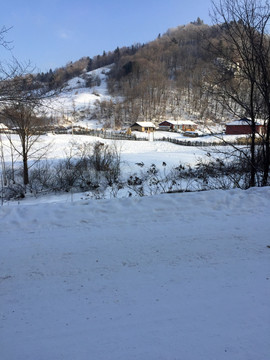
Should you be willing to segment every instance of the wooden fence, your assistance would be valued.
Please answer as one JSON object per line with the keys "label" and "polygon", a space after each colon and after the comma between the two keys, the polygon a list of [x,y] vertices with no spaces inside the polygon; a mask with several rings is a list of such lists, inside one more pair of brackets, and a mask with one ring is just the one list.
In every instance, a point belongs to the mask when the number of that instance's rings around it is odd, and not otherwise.
{"label": "wooden fence", "polygon": [[[231,143],[221,142],[223,141],[215,142],[207,142],[200,140],[201,138],[191,140],[185,139],[181,139],[181,140],[169,137],[156,138],[150,139],[147,137],[138,137],[134,134],[129,134],[120,132],[116,132],[107,130],[100,130],[88,129],[78,127],[72,128],[67,129],[65,128],[60,128],[48,129],[46,130],[51,131],[56,134],[67,134],[82,135],[93,136],[98,137],[103,139],[120,140],[145,141],[156,141],[154,142],[161,141],[170,142],[178,145],[185,146],[203,147],[218,146],[223,146],[232,144],[237,145],[244,145],[243,140],[239,140]],[[2,129],[1,133],[17,133],[14,130],[4,131]]]}
{"label": "wooden fence", "polygon": [[225,143],[221,142],[207,142],[196,140],[191,141],[189,140],[181,140],[168,137],[162,137],[164,138],[156,139],[154,140],[157,141],[164,141],[173,143],[178,145],[187,146],[202,147],[213,146],[226,145]]}
{"label": "wooden fence", "polygon": [[[199,147],[220,146],[230,145],[229,144],[221,141],[219,142],[207,142],[199,140],[189,140],[181,139],[181,140],[169,137],[155,138],[151,140],[147,137],[138,137],[134,134],[129,134],[104,130],[99,130],[79,128],[72,129],[57,129],[53,132],[56,134],[69,134],[73,133],[75,135],[85,135],[98,137],[103,139],[120,140],[144,141],[161,141],[170,142],[178,145],[187,146]],[[237,141],[232,144],[239,144]]]}
{"label": "wooden fence", "polygon": [[98,137],[103,139],[122,140],[145,141],[143,140],[149,140],[144,138],[139,138],[134,134],[129,134],[131,135],[124,133],[116,132],[105,130],[83,129],[73,128],[75,129],[71,130],[73,129],[57,129],[53,132],[56,134],[64,134],[85,135]]}

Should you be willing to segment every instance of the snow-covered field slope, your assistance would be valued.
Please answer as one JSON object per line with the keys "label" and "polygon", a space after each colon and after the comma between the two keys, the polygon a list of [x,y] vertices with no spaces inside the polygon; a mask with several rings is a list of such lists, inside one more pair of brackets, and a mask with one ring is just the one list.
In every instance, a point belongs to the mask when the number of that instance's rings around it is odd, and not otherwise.
{"label": "snow-covered field slope", "polygon": [[[190,147],[182,146],[167,142],[136,141],[122,140],[117,141],[113,140],[108,140],[93,136],[75,135],[55,135],[49,134],[39,138],[35,145],[35,148],[45,148],[48,144],[48,151],[45,156],[48,160],[55,159],[62,159],[71,154],[76,154],[76,147],[80,147],[84,144],[92,144],[99,141],[116,147],[121,157],[123,167],[128,171],[134,172],[136,162],[144,162],[146,166],[150,166],[154,162],[157,166],[161,166],[162,162],[166,162],[168,167],[177,166],[181,163],[193,165],[197,162],[200,157],[206,156],[206,149],[201,149],[194,147]],[[5,162],[10,162],[11,158],[9,142],[7,138],[2,135],[2,140],[4,145],[5,157]],[[19,139],[17,135],[12,135],[13,142],[19,147]]]}
{"label": "snow-covered field slope", "polygon": [[270,188],[255,188],[247,191],[238,190],[162,195],[154,197],[26,205],[7,205],[0,207],[0,344],[1,360],[90,360],[174,360],[268,360],[270,352],[270,234]]}
{"label": "snow-covered field slope", "polygon": [[89,115],[81,122],[74,118],[73,112],[87,111],[90,112],[95,108],[95,101],[106,101],[113,100],[111,96],[108,94],[107,85],[107,74],[110,70],[110,67],[103,67],[96,70],[86,73],[85,76],[94,78],[98,77],[100,81],[100,84],[90,87],[85,87],[86,83],[83,77],[84,76],[72,78],[62,90],[59,95],[46,101],[44,105],[46,105],[45,110],[53,116],[59,117],[68,121],[72,121],[81,126],[86,125],[90,128],[95,128],[96,121],[86,121],[89,119]]}

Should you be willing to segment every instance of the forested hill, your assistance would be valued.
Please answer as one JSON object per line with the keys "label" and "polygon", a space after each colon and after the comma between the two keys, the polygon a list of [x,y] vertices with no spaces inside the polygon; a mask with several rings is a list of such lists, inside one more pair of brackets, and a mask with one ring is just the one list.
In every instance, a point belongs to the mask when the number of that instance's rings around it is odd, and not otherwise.
{"label": "forested hill", "polygon": [[[92,58],[86,57],[58,69],[37,75],[39,81],[50,83],[51,88],[56,88],[62,85],[71,78],[107,65],[112,65],[108,80],[108,90],[112,96],[121,96],[121,101],[115,102],[113,112],[119,114],[115,118],[115,125],[148,119],[157,122],[167,117],[178,118],[183,116],[203,121],[208,120],[221,121],[223,117],[222,110],[209,95],[205,90],[205,85],[211,78],[211,67],[215,56],[207,48],[210,38],[212,42],[220,42],[218,27],[205,25],[199,18],[195,22],[172,29],[167,30],[163,35],[158,35],[156,39],[146,44],[136,44],[129,47],[117,48],[113,51],[105,52]],[[112,107],[112,104],[102,104],[106,114],[106,105]],[[92,87],[91,81],[86,85]]]}
{"label": "forested hill", "polygon": [[209,51],[209,41],[214,42],[219,40],[219,30],[215,27],[204,25],[199,19],[197,22],[169,30],[163,35],[151,42],[137,49],[134,55],[123,54],[115,64],[111,72],[109,87],[111,94],[122,94],[127,102],[126,111],[135,114],[140,118],[154,119],[159,121],[168,116],[176,118],[184,116],[199,119],[221,119],[223,114],[221,110],[206,90],[205,86],[207,82],[211,81],[211,70],[215,55]]}

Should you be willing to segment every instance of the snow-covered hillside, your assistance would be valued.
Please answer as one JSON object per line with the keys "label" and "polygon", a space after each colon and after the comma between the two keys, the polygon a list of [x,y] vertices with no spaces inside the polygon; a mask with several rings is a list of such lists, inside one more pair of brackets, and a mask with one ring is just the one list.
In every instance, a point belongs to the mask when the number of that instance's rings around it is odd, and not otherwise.
{"label": "snow-covered hillside", "polygon": [[[51,112],[52,116],[62,119],[63,123],[66,119],[67,124],[71,121],[77,125],[83,126],[87,126],[90,128],[95,128],[97,123],[94,121],[89,121],[92,112],[95,108],[96,101],[108,101],[113,99],[108,93],[107,86],[107,75],[110,70],[110,67],[103,67],[98,69],[88,72],[79,77],[76,77],[70,80],[58,96],[47,101],[46,103],[47,109],[45,110]],[[90,87],[86,87],[86,79],[92,78],[94,79],[98,78],[98,83]],[[74,115],[75,111],[77,115]]]}
{"label": "snow-covered hillside", "polygon": [[270,239],[269,235],[270,197],[270,188],[255,188],[245,191],[237,190],[161,195],[155,197],[73,202],[26,205],[13,203],[0,207],[0,239],[1,244],[0,267],[0,345],[2,360],[75,360],[97,359],[102,360],[170,360],[174,359],[197,360],[268,360],[270,352]]}

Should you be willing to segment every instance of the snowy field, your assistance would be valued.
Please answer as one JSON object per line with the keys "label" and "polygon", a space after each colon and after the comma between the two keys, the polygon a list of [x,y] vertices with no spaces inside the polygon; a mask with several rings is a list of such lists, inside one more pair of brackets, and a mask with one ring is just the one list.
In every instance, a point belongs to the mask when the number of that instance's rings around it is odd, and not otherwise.
{"label": "snowy field", "polygon": [[[166,162],[169,168],[180,165],[178,163],[193,165],[197,163],[198,159],[206,156],[207,149],[201,149],[193,147],[182,146],[167,142],[151,141],[108,140],[93,136],[77,135],[58,135],[48,134],[39,138],[32,152],[35,152],[35,148],[43,148],[48,146],[48,150],[45,157],[49,160],[54,160],[66,158],[68,155],[76,153],[76,149],[84,144],[93,144],[96,142],[102,142],[116,147],[120,155],[123,169],[126,173],[131,173],[138,169],[138,168],[135,164],[142,161],[147,167],[154,163],[159,167],[162,167],[162,163]],[[10,151],[10,146],[6,137],[2,135],[3,147],[5,154],[5,160],[8,164],[11,160]],[[12,140],[18,148],[20,143],[17,135],[12,135]],[[17,166],[19,163],[20,159],[18,159]]]}
{"label": "snowy field", "polygon": [[59,203],[11,204],[0,207],[0,338],[1,360],[90,360],[226,360],[269,360],[270,348],[270,238],[269,234],[270,198],[270,188],[256,188],[245,191],[239,190],[160,195],[155,197],[78,201]]}

